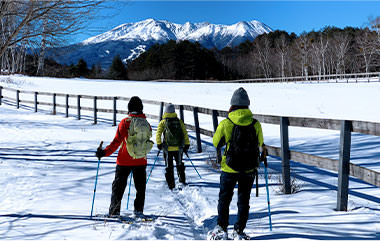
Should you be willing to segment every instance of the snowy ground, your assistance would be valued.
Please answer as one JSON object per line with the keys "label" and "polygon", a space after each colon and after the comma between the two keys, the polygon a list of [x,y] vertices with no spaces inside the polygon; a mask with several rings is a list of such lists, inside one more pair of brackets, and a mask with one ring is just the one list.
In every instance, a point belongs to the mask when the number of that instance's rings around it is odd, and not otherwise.
{"label": "snowy ground", "polygon": [[[216,222],[219,185],[219,171],[212,168],[207,162],[215,155],[209,138],[204,137],[203,153],[196,153],[194,142],[189,155],[203,179],[200,179],[189,161],[185,161],[189,186],[174,194],[167,189],[164,177],[164,164],[161,156],[147,184],[145,213],[158,217],[153,223],[124,224],[89,220],[97,163],[94,152],[102,139],[107,145],[113,138],[116,128],[105,121],[93,126],[90,114],[79,122],[74,115],[67,119],[61,115],[53,116],[46,113],[35,113],[27,109],[16,110],[14,106],[3,104],[0,109],[0,186],[0,239],[185,239],[205,239],[207,231],[213,228]],[[247,89],[251,98],[253,112],[263,114],[364,120],[380,122],[380,112],[374,112],[380,104],[379,93],[380,83],[342,84],[206,84],[129,82],[94,80],[69,80],[0,76],[0,85],[20,89],[63,93],[111,96],[126,96],[139,95],[142,99],[159,100],[181,104],[194,105],[227,110],[232,92],[241,85]],[[337,173],[293,162],[292,171],[301,190],[297,194],[285,195],[279,193],[279,176],[281,172],[281,161],[273,156],[269,160],[270,191],[273,231],[269,231],[266,195],[262,168],[260,171],[260,194],[257,198],[252,190],[250,215],[246,232],[256,239],[283,239],[290,238],[313,239],[380,239],[380,188],[350,177],[349,212],[335,212]],[[334,158],[338,158],[339,132],[333,131],[299,128],[290,128],[290,147],[294,150]],[[380,171],[380,137],[352,134],[352,162]],[[115,154],[101,161],[94,209],[97,214],[107,213],[110,200],[111,184],[114,176]],[[270,145],[279,146],[279,126],[263,125],[265,142]],[[122,204],[125,214],[131,214],[135,192],[132,186],[128,211],[126,191]],[[230,229],[237,216],[236,195],[231,204]],[[158,150],[154,147],[149,156],[147,171],[151,168]],[[212,129],[209,118],[201,117],[201,127]],[[146,106],[146,110],[158,115],[158,107]],[[158,121],[149,120],[155,130]],[[184,120],[191,123],[191,117]],[[118,116],[119,120],[125,116]]]}

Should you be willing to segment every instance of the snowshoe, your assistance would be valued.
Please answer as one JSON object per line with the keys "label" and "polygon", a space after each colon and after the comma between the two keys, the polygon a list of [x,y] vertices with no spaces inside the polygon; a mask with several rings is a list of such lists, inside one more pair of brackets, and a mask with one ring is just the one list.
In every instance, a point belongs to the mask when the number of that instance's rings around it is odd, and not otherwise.
{"label": "snowshoe", "polygon": [[249,240],[252,238],[246,234],[245,233],[241,231],[242,232],[238,232],[237,230],[234,230],[232,234],[233,241],[234,240]]}
{"label": "snowshoe", "polygon": [[139,222],[146,222],[153,221],[153,217],[148,216],[143,214],[143,212],[141,211],[134,211],[133,216],[132,214],[132,219],[134,219],[134,221]]}
{"label": "snowshoe", "polygon": [[217,225],[213,230],[208,232],[207,236],[207,240],[226,240],[228,239],[228,235],[227,231],[223,230],[223,228],[221,226]]}

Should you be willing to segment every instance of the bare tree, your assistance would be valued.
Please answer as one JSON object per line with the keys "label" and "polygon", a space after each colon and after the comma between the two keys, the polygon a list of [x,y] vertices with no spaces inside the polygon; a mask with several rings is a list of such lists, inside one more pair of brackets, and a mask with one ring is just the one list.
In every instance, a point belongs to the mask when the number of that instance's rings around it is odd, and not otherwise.
{"label": "bare tree", "polygon": [[334,53],[337,60],[336,65],[336,73],[339,74],[343,74],[345,73],[346,63],[346,57],[349,50],[351,38],[349,34],[345,32],[342,31],[334,33],[332,41],[333,41],[332,48]]}
{"label": "bare tree", "polygon": [[285,68],[287,64],[288,60],[288,53],[290,46],[290,41],[288,37],[284,34],[281,34],[279,38],[275,40],[275,47],[280,59],[280,67],[281,77],[285,78]]}
{"label": "bare tree", "polygon": [[297,40],[296,44],[297,44],[298,49],[301,61],[300,62],[301,66],[301,70],[302,76],[308,76],[308,69],[309,65],[308,61],[309,57],[309,52],[310,44],[308,35],[306,33],[302,33]]}
{"label": "bare tree", "polygon": [[356,42],[358,45],[360,55],[363,57],[365,68],[366,73],[370,72],[370,67],[375,55],[377,49],[376,42],[377,42],[376,35],[367,28],[365,28],[362,33],[356,36]]}
{"label": "bare tree", "polygon": [[257,58],[260,66],[262,70],[265,77],[266,78],[270,78],[271,76],[271,68],[270,61],[271,53],[270,42],[267,36],[263,35],[263,37],[259,36],[254,42],[255,50],[254,54]]}
{"label": "bare tree", "polygon": [[14,1],[0,0],[0,17],[1,25],[0,32],[1,36],[0,45],[0,58],[4,55],[8,49],[25,44],[25,39],[30,44],[46,47],[55,40],[59,39],[63,39],[72,33],[77,31],[83,27],[85,22],[92,17],[91,14],[104,0],[54,0],[50,1],[40,0],[19,0]]}
{"label": "bare tree", "polygon": [[[312,60],[314,68],[318,74],[319,76],[327,74],[326,73],[326,53],[329,41],[323,32],[321,33],[316,34],[315,38],[313,42],[311,42],[311,48]],[[319,79],[321,78],[320,76]]]}

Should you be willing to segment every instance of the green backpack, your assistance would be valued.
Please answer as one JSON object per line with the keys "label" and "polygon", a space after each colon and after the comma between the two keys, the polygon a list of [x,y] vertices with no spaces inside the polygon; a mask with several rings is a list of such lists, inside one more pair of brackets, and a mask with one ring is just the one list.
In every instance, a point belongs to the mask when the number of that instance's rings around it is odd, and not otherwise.
{"label": "green backpack", "polygon": [[152,136],[152,132],[151,128],[149,124],[145,118],[137,117],[132,117],[129,128],[128,137],[126,141],[126,145],[129,155],[135,159],[142,158],[148,154],[152,148],[154,143],[150,139]]}
{"label": "green backpack", "polygon": [[164,143],[168,146],[174,146],[183,147],[184,143],[184,135],[183,133],[181,124],[179,119],[177,118],[167,118],[165,119],[164,134]]}

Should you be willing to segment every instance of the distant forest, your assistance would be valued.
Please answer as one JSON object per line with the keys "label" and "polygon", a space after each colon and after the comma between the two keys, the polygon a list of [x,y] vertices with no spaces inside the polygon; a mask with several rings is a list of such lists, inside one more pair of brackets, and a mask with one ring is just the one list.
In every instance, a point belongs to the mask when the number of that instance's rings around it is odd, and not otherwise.
{"label": "distant forest", "polygon": [[[290,34],[284,31],[276,31],[266,34],[259,35],[254,41],[246,41],[235,47],[227,47],[221,50],[203,48],[200,44],[187,41],[170,41],[164,44],[156,44],[131,62],[123,63],[119,56],[115,57],[109,69],[101,69],[100,65],[87,66],[86,62],[82,59],[77,64],[68,66],[61,65],[51,60],[44,61],[45,66],[43,75],[58,77],[71,77],[104,78],[126,80],[179,79],[186,80],[221,80],[303,76],[333,74],[356,73],[380,71],[380,17],[372,22],[371,28],[357,28],[347,27],[343,29],[332,27],[327,27],[319,31],[305,32],[298,36],[294,33]],[[26,56],[25,67],[15,72],[20,72],[30,75],[37,75],[38,56]],[[8,66],[2,65],[2,69],[6,70]]]}

